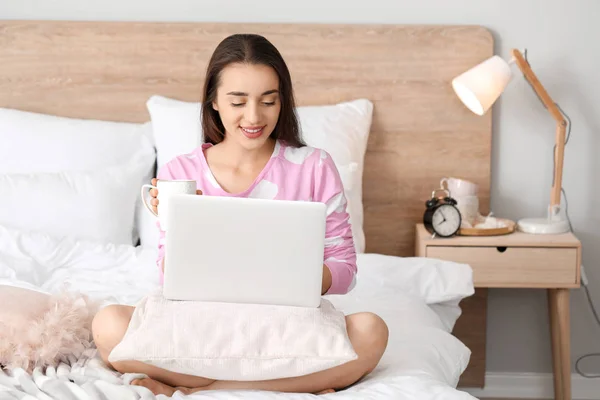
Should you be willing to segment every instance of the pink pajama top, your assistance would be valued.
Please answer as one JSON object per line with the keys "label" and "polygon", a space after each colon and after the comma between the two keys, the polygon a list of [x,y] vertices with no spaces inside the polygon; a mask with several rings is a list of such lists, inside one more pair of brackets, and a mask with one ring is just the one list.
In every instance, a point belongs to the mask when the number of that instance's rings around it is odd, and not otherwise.
{"label": "pink pajama top", "polygon": [[[190,153],[176,157],[161,168],[158,173],[157,179],[183,179],[196,180],[198,189],[205,195],[214,196],[230,196],[254,198],[321,202],[327,204],[326,232],[324,256],[324,264],[331,270],[332,284],[327,294],[343,294],[348,291],[357,271],[355,250],[344,191],[338,171],[330,155],[323,150],[307,146],[299,148],[288,146],[279,140],[269,161],[250,187],[243,192],[232,194],[222,189],[211,172],[203,152],[212,144],[204,144]],[[163,279],[161,264],[165,253],[165,232],[160,229],[159,253],[157,263],[159,268],[161,283]]]}

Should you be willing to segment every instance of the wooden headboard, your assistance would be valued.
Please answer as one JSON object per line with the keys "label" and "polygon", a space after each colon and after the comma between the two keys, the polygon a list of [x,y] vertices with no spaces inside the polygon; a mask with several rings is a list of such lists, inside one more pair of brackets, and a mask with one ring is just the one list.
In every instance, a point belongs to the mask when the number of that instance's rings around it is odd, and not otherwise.
{"label": "wooden headboard", "polygon": [[414,226],[421,220],[425,202],[444,175],[464,177],[479,184],[481,211],[487,214],[489,207],[491,135],[491,113],[479,118],[464,107],[452,91],[450,83],[452,78],[493,54],[493,38],[486,29],[476,26],[286,24],[24,21],[0,21],[0,106],[71,117],[138,122],[150,120],[144,104],[151,95],[158,94],[188,101],[199,101],[205,69],[211,53],[219,42],[231,33],[249,32],[263,34],[281,51],[291,71],[298,105],[328,104],[360,98],[369,98],[374,104],[374,117],[365,161],[364,182],[365,231],[368,252],[405,256],[414,255]]}

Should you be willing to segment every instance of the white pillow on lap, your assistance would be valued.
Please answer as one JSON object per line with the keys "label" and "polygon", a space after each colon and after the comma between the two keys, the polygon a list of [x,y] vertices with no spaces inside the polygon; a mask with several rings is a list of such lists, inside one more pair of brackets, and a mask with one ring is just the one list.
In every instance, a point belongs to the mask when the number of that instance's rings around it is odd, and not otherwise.
{"label": "white pillow on lap", "polygon": [[[341,176],[347,198],[356,251],[364,254],[366,244],[363,226],[362,178],[365,153],[372,120],[373,103],[366,99],[359,99],[332,105],[296,107],[303,138],[307,145],[325,150],[331,155]],[[200,114],[201,106],[198,102],[185,102],[156,95],[148,99],[147,106],[151,117],[157,152],[158,170],[166,163],[179,155],[189,153],[203,142]],[[151,246],[158,246],[157,242]]]}
{"label": "white pillow on lap", "polygon": [[110,362],[130,360],[136,360],[175,372],[219,380],[255,381],[300,376],[334,367],[358,358],[347,335],[344,314],[336,310],[329,301],[323,299],[319,308],[209,302],[177,301],[166,301],[160,290],[145,298],[137,305],[123,340],[113,349],[108,358]]}

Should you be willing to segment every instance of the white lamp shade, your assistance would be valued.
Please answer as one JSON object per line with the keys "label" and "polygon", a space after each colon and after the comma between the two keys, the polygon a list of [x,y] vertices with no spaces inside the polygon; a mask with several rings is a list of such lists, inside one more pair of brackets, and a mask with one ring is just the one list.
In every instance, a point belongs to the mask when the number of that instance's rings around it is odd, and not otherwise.
{"label": "white lamp shade", "polygon": [[475,66],[453,79],[452,84],[454,91],[464,104],[468,108],[477,115],[483,115],[493,104],[503,91],[512,78],[512,73],[509,64],[500,57],[495,55]]}

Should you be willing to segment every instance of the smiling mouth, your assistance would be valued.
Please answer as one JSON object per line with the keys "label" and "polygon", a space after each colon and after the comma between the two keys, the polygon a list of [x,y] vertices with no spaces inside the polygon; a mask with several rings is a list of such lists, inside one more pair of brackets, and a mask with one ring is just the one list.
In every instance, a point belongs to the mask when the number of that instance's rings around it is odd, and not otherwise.
{"label": "smiling mouth", "polygon": [[249,138],[255,138],[260,137],[262,133],[265,127],[266,126],[258,127],[240,127],[245,136]]}

